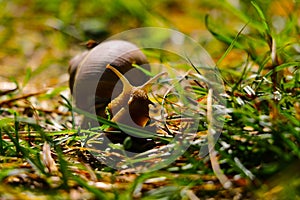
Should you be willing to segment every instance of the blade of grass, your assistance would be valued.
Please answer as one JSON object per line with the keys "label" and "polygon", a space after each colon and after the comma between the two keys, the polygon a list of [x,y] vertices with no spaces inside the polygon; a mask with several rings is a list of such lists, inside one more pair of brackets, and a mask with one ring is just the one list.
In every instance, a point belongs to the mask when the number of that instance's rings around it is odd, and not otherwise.
{"label": "blade of grass", "polygon": [[27,69],[26,67],[26,72],[23,82],[22,88],[24,88],[26,86],[30,79],[32,75],[32,71],[30,67],[28,67]]}
{"label": "blade of grass", "polygon": [[140,70],[146,75],[150,77],[153,77],[154,76],[151,72],[136,64],[132,64],[132,66]]}
{"label": "blade of grass", "polygon": [[291,67],[298,67],[300,66],[300,62],[296,62],[298,61],[294,62],[287,62],[277,66],[275,68],[271,70],[267,73],[266,73],[264,77],[266,78],[270,76],[274,73],[278,72],[286,68]]}
{"label": "blade of grass", "polygon": [[64,99],[63,100],[67,103],[63,104],[68,108],[71,113],[72,125],[72,129],[75,129],[75,118],[72,104],[71,103],[65,96],[60,94],[60,97]]}
{"label": "blade of grass", "polygon": [[245,23],[249,23],[250,26],[258,30],[259,30],[263,29],[262,24],[254,20],[253,19],[250,15],[247,15],[247,12],[243,12],[243,10],[239,9],[238,9],[231,4],[226,0],[222,0],[220,1],[213,1],[213,3],[215,3],[224,8],[229,12],[231,13],[240,19]]}
{"label": "blade of grass", "polygon": [[225,52],[218,61],[217,60],[216,66],[220,66],[219,65],[229,53],[233,48],[236,44],[239,37],[243,31],[247,26],[249,24],[245,24],[238,33],[233,40],[231,40],[230,46],[227,48]]}
{"label": "blade of grass", "polygon": [[63,157],[63,153],[61,149],[57,146],[55,146],[55,149],[57,153],[58,159],[60,166],[60,171],[62,174],[63,185],[61,186],[65,189],[68,189],[69,185],[68,187],[68,181],[71,177],[71,174],[69,170],[68,169],[68,163]]}
{"label": "blade of grass", "polygon": [[247,72],[248,73],[251,69],[251,67],[247,68],[249,61],[249,57],[247,60],[247,63],[245,63],[245,67],[244,67],[239,79],[234,85],[232,88],[231,92],[234,93],[234,92],[242,82],[242,81],[246,79]]}
{"label": "blade of grass", "polygon": [[[237,41],[239,37],[243,31],[247,26],[249,24],[245,24],[238,33],[233,40],[230,38],[226,38],[226,43],[230,44],[226,51],[225,52],[218,61],[217,60],[216,66],[219,66],[220,64],[225,58],[233,48],[234,47],[236,46],[242,49],[245,49],[242,45],[237,42]],[[205,23],[207,28],[209,29],[208,22],[208,17],[206,14]],[[223,79],[228,85],[230,85],[229,82]]]}
{"label": "blade of grass", "polygon": [[262,19],[262,23],[265,30],[268,35],[271,35],[271,31],[266,19],[265,15],[264,14],[264,13],[259,6],[255,1],[251,1],[251,3],[254,7],[258,13],[261,19]]}
{"label": "blade of grass", "polygon": [[4,142],[2,138],[2,130],[3,132],[2,127],[0,127],[0,155],[4,155],[4,151],[3,146],[4,148]]}
{"label": "blade of grass", "polygon": [[232,183],[231,182],[221,170],[219,163],[218,162],[216,149],[215,151],[214,146],[215,144],[214,137],[215,132],[214,127],[214,122],[212,106],[213,102],[213,90],[211,89],[209,89],[207,100],[207,111],[208,131],[208,137],[207,135],[208,141],[209,155],[212,167],[215,174],[218,179],[224,188],[227,189],[231,187],[232,185]]}
{"label": "blade of grass", "polygon": [[147,136],[147,138],[155,138],[168,141],[170,139],[153,134],[153,132],[148,131],[145,129],[132,127],[124,124],[119,123],[117,124],[106,119],[102,117],[97,117],[92,114],[88,112],[86,112],[77,108],[74,108],[74,111],[84,115],[84,116],[94,120],[97,120],[103,124],[106,124],[112,127],[117,128],[121,127],[123,129],[121,130],[126,130],[126,133],[128,133],[132,135],[133,136],[139,137],[143,137]]}
{"label": "blade of grass", "polygon": [[[287,62],[282,64],[275,67],[271,70],[266,73],[266,74],[262,77],[267,78],[271,76],[275,73],[285,69],[289,67],[298,67],[300,66],[300,62],[296,62],[298,61],[294,62]],[[257,85],[255,89],[256,91],[259,87],[260,88],[264,81],[264,79],[261,79],[261,80]]]}
{"label": "blade of grass", "polygon": [[211,28],[209,24],[209,15],[206,15],[205,18],[205,25],[208,30],[214,37],[223,42],[233,47],[230,48],[233,48],[234,46],[239,49],[246,50],[247,50],[243,45],[238,42],[237,41],[237,36],[241,35],[240,34],[248,24],[248,23],[240,30],[238,35],[233,39],[230,37],[218,33]]}
{"label": "blade of grass", "polygon": [[17,115],[18,114],[14,113],[14,123],[15,121],[14,125],[15,139],[15,141],[16,151],[18,155],[20,153],[20,149],[19,136],[19,131],[18,133],[19,129],[19,121],[17,119]]}

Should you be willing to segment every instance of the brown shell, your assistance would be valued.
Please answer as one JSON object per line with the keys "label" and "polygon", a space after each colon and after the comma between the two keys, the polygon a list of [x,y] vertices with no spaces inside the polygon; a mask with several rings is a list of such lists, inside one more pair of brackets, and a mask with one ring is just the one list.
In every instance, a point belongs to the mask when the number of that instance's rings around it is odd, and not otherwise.
{"label": "brown shell", "polygon": [[137,86],[141,85],[147,81],[149,77],[139,70],[131,66],[134,63],[148,70],[150,69],[146,56],[133,44],[129,42],[120,40],[113,40],[111,41],[103,42],[92,49],[81,54],[75,57],[71,60],[69,69],[70,79],[69,83],[71,91],[75,100],[76,106],[81,109],[88,112],[95,113],[100,116],[105,117],[105,109],[110,101],[122,92],[122,83],[117,83],[119,79],[111,70],[105,68],[107,64],[113,66],[125,76],[132,85]]}

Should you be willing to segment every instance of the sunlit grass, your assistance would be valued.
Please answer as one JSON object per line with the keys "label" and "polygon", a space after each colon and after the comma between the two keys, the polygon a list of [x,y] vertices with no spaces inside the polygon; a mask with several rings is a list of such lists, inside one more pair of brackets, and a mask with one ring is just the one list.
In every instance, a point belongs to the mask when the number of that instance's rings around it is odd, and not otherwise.
{"label": "sunlit grass", "polygon": [[[240,195],[246,198],[299,198],[299,181],[292,179],[288,185],[286,179],[300,176],[297,168],[300,157],[300,122],[299,21],[299,3],[273,1],[239,2],[238,6],[225,1],[203,1],[193,5],[185,1],[164,1],[161,6],[143,1],[130,5],[125,1],[117,1],[113,3],[102,2],[103,7],[91,2],[77,4],[70,1],[63,4],[38,1],[34,4],[25,5],[20,1],[0,2],[1,10],[0,22],[3,26],[0,38],[1,50],[0,55],[2,70],[6,80],[17,83],[19,89],[0,96],[0,197],[29,199],[34,197],[64,199],[79,197],[90,199],[130,199],[134,198],[151,199],[167,198],[176,199],[192,199],[193,195],[203,198],[230,198]],[[211,53],[221,73],[225,88],[226,112],[222,133],[215,146],[217,163],[222,171],[233,183],[233,187],[227,190],[223,188],[215,174],[210,159],[201,157],[199,149],[207,145],[207,132],[209,124],[206,118],[206,99],[209,91],[205,86],[196,84],[192,88],[198,100],[203,102],[200,112],[198,130],[195,140],[181,157],[161,170],[147,173],[135,174],[130,171],[119,171],[104,165],[92,156],[86,145],[88,135],[99,134],[98,128],[85,130],[78,128],[77,115],[68,95],[67,85],[55,85],[66,80],[67,63],[70,57],[80,50],[79,43],[91,39],[102,39],[114,33],[131,28],[157,25],[176,28],[193,36]],[[202,30],[192,32],[189,26],[185,29],[181,19],[168,19],[169,12],[161,9],[169,6],[172,15],[184,16],[200,22],[196,27],[208,30],[210,35],[197,38]],[[42,157],[45,142],[51,146],[50,154],[57,167],[57,171],[52,169]],[[164,57],[158,52],[148,51],[146,55],[167,64],[172,57]],[[177,108],[171,103],[177,99],[171,95],[165,98],[166,106],[175,113]],[[155,140],[161,145],[165,145],[171,139],[158,135]],[[21,10],[27,9],[15,17],[15,10]],[[124,150],[124,146],[111,146],[109,147]],[[137,156],[131,162],[140,162],[141,158]],[[38,11],[42,16],[31,18]],[[177,120],[169,117],[170,124]],[[101,13],[104,15],[96,16],[90,13]],[[49,88],[38,88],[42,85]],[[151,14],[148,9],[154,9]]]}

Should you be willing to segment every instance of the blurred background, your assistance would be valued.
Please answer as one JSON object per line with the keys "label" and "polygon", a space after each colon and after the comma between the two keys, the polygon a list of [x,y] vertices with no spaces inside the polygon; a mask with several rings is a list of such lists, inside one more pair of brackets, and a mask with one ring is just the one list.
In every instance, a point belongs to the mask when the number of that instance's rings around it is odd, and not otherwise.
{"label": "blurred background", "polygon": [[[30,73],[29,85],[50,86],[67,80],[67,69],[69,59],[85,47],[81,44],[90,39],[101,41],[114,34],[130,29],[148,26],[164,27],[178,30],[190,36],[200,43],[211,55],[214,60],[218,60],[225,51],[228,46],[215,38],[208,30],[205,24],[205,16],[209,16],[209,26],[218,33],[234,37],[240,31],[243,26],[251,21],[244,31],[245,34],[257,34],[255,29],[251,29],[260,18],[249,0],[230,0],[226,1],[220,0],[215,1],[205,0],[198,1],[194,0],[165,0],[157,1],[135,0],[130,1],[122,0],[109,1],[105,0],[95,0],[87,1],[77,0],[67,1],[53,0],[49,1],[39,0],[12,0],[8,1],[0,0],[0,76],[6,78],[13,78],[25,84],[24,77]],[[299,9],[293,0],[277,1],[264,0],[258,2],[267,17],[272,20],[272,25],[279,34],[288,25],[287,21],[294,17],[290,14],[299,13]],[[239,64],[246,59],[245,53],[237,49],[232,51],[220,65],[220,67],[231,67]],[[260,48],[267,48],[267,44],[260,44]]]}

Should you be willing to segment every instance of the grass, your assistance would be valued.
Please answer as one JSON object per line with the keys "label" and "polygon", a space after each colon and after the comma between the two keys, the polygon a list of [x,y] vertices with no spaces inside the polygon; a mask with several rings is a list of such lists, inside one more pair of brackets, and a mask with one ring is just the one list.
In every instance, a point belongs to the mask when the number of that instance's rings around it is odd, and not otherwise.
{"label": "grass", "polygon": [[[192,199],[201,198],[230,199],[239,197],[243,199],[299,199],[299,174],[298,170],[300,155],[300,122],[299,21],[299,3],[290,1],[263,1],[241,2],[238,7],[226,1],[202,1],[198,3],[164,0],[161,4],[138,1],[129,5],[126,1],[119,0],[112,3],[102,2],[103,7],[99,7],[95,2],[81,3],[66,1],[62,4],[51,2],[35,1],[28,4],[16,0],[8,2],[0,2],[1,11],[0,20],[4,31],[0,32],[0,45],[6,47],[0,51],[0,64],[4,66],[0,71],[4,74],[2,83],[15,83],[19,89],[10,88],[0,95],[0,197],[6,199]],[[218,141],[208,137],[213,132],[211,114],[220,102],[210,97],[212,93],[202,79],[194,84],[191,90],[195,93],[194,100],[202,107],[196,111],[200,113],[196,137],[186,151],[173,162],[158,171],[135,174],[132,168],[117,170],[103,164],[91,154],[82,141],[88,142],[91,136],[101,136],[97,127],[86,130],[76,127],[78,114],[74,112],[66,82],[66,66],[70,57],[81,50],[78,44],[89,39],[101,39],[127,29],[143,26],[157,26],[177,28],[183,32],[194,36],[197,41],[205,47],[214,59],[224,85],[225,92],[222,96],[226,102],[226,115],[219,119],[224,124]],[[181,110],[176,105],[176,89],[185,92],[176,84],[175,92],[163,97],[154,97],[168,109],[167,129],[160,129],[172,138],[182,134],[175,131],[180,125],[177,120],[176,111]],[[123,159],[124,145],[111,145],[110,148],[118,150],[119,155],[109,152],[99,152],[104,158]],[[168,56],[156,51],[147,51],[147,57],[171,66]],[[138,154],[131,159],[129,164],[133,166],[141,161],[150,165],[156,158],[147,159]],[[162,150],[170,140],[158,132],[155,137]],[[209,156],[201,157],[208,145],[211,150]],[[193,25],[182,22],[187,19],[192,19]],[[230,181],[233,187],[227,188],[225,182]],[[41,89],[41,79],[47,87]],[[33,28],[27,28],[30,19]],[[93,13],[104,13],[100,17]],[[206,29],[205,35],[198,33]],[[16,9],[21,12],[14,16]],[[33,15],[38,11],[40,16]],[[169,16],[180,16],[174,19]],[[45,148],[49,143],[50,149]],[[217,142],[214,146],[210,142]]]}

